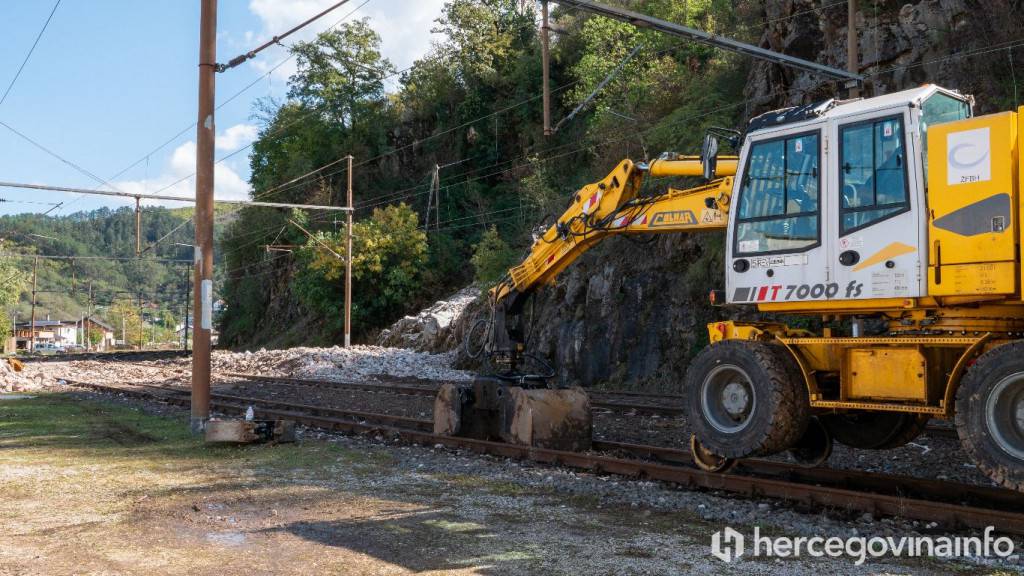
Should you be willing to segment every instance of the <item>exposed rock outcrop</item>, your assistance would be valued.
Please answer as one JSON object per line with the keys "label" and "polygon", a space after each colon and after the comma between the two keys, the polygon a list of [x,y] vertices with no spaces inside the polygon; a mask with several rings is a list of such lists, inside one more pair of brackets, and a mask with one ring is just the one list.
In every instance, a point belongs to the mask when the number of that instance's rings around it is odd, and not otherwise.
{"label": "exposed rock outcrop", "polygon": [[466,308],[481,294],[481,289],[474,285],[463,289],[445,300],[439,301],[414,316],[406,316],[381,332],[377,339],[378,346],[407,348],[434,353],[452,350],[458,345],[459,336],[457,328],[461,317]]}

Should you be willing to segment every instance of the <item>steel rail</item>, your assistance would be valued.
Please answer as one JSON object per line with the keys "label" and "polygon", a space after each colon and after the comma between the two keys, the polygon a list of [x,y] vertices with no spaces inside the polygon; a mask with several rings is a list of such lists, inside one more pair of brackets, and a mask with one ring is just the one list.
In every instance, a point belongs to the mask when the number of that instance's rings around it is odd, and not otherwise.
{"label": "steel rail", "polygon": [[[235,372],[224,372],[226,376],[262,382],[280,382],[288,384],[316,387],[329,387],[365,391],[424,396],[435,396],[438,388],[428,385],[398,385],[386,384],[346,382],[329,380],[259,375]],[[598,399],[591,397],[591,407],[624,412],[634,412],[638,414],[680,415],[684,412],[680,406],[670,406],[617,402]],[[601,391],[590,392],[592,396]]]}
{"label": "steel rail", "polygon": [[[259,413],[264,416],[289,419],[311,427],[354,433],[380,433],[415,444],[443,446],[496,456],[525,460],[600,473],[665,482],[691,489],[719,490],[754,498],[774,498],[814,507],[850,512],[868,512],[875,516],[890,516],[938,523],[950,529],[995,527],[997,531],[1024,535],[1024,513],[1007,507],[1004,502],[1015,502],[1014,508],[1019,508],[1019,493],[990,489],[1000,495],[986,507],[908,497],[901,493],[891,494],[868,492],[841,486],[828,486],[791,480],[784,476],[794,474],[786,464],[763,461],[743,461],[743,466],[784,469],[783,477],[713,473],[690,467],[639,460],[563,451],[441,435],[421,430],[327,416],[319,416],[295,409],[301,406],[280,402],[275,403],[286,408],[258,408]],[[182,400],[175,390],[158,386],[142,385],[150,390],[159,388],[162,393],[126,389],[121,387],[63,379],[68,384],[105,392],[153,398],[174,403]],[[673,449],[598,441],[596,446],[662,458],[675,458],[682,452]],[[220,401],[215,404],[218,409],[242,413],[248,406]],[[951,493],[965,489],[988,491],[985,487],[968,487],[951,482],[947,490]],[[882,485],[892,481],[889,475],[878,475],[876,483]],[[846,474],[852,471],[832,471],[837,474]]]}

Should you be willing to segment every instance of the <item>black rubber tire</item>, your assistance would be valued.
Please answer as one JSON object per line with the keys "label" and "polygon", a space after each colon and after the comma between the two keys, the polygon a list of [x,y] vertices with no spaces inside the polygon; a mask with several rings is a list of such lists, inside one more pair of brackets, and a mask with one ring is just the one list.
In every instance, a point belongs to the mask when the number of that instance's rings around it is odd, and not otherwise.
{"label": "black rubber tire", "polygon": [[[789,352],[779,345],[747,341],[728,340],[706,346],[696,357],[687,371],[683,393],[685,414],[693,432],[704,447],[715,454],[729,458],[740,458],[771,455],[785,450],[796,444],[805,431],[810,415],[808,392],[799,369]],[[708,422],[702,409],[702,386],[707,375],[722,364],[740,367],[748,375],[756,400],[747,423],[740,431],[730,433],[723,432]]]}
{"label": "black rubber tire", "polygon": [[1024,459],[1017,458],[1001,448],[992,437],[985,414],[988,397],[1005,377],[1024,372],[1024,341],[1016,341],[990,350],[981,355],[973,365],[969,367],[961,381],[956,397],[955,410],[955,423],[963,448],[975,465],[996,483],[1009,489],[1024,492]]}
{"label": "black rubber tire", "polygon": [[819,417],[823,425],[828,429],[834,440],[848,446],[859,449],[885,450],[900,447],[917,438],[923,431],[930,418],[928,415],[920,415],[908,413],[856,411],[852,412],[823,415]]}

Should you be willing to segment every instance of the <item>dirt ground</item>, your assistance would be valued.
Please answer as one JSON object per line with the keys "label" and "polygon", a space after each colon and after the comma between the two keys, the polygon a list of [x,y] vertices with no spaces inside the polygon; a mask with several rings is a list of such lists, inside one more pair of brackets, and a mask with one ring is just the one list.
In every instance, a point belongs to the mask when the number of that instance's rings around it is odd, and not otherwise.
{"label": "dirt ground", "polygon": [[[711,534],[723,525],[703,519],[693,510],[629,504],[551,482],[551,470],[523,468],[504,476],[487,470],[519,466],[431,449],[307,432],[297,444],[241,447],[208,446],[188,433],[183,414],[174,410],[158,416],[136,406],[75,394],[44,393],[32,398],[0,398],[0,575],[71,574],[383,574],[809,574],[891,574],[1002,573],[976,566],[928,561],[892,561],[856,567],[846,560],[748,560],[726,564],[709,555]],[[538,483],[521,483],[519,479],[539,476]]]}

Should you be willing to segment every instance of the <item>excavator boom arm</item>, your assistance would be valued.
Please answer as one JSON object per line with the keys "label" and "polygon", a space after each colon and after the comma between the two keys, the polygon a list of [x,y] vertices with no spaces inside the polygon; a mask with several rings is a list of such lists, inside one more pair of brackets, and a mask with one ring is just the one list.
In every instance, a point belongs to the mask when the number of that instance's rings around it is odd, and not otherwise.
{"label": "excavator boom arm", "polygon": [[553,283],[557,276],[589,249],[607,237],[624,234],[639,235],[689,231],[723,230],[726,226],[732,185],[737,163],[736,157],[720,157],[717,164],[718,178],[704,185],[682,190],[671,189],[661,194],[650,196],[639,195],[646,177],[700,176],[704,173],[700,159],[692,156],[675,156],[660,159],[646,165],[624,160],[602,180],[585,186],[575,193],[567,210],[536,240],[523,262],[513,268],[490,292],[493,314],[486,346],[489,353],[515,367],[517,354],[522,350],[519,336],[521,331],[510,317],[518,317],[526,297],[541,285]]}
{"label": "excavator boom arm", "polygon": [[676,159],[659,159],[646,166],[625,159],[601,181],[585,186],[576,193],[571,204],[558,220],[539,237],[522,263],[510,269],[508,277],[492,289],[491,295],[497,303],[513,292],[525,294],[542,285],[550,283],[589,248],[609,236],[625,234],[653,234],[671,232],[725,229],[736,158],[725,157],[719,158],[719,173],[728,175],[704,185],[682,190],[673,189],[656,196],[639,196],[640,189],[646,177],[697,176],[703,172],[698,157],[680,157]]}

